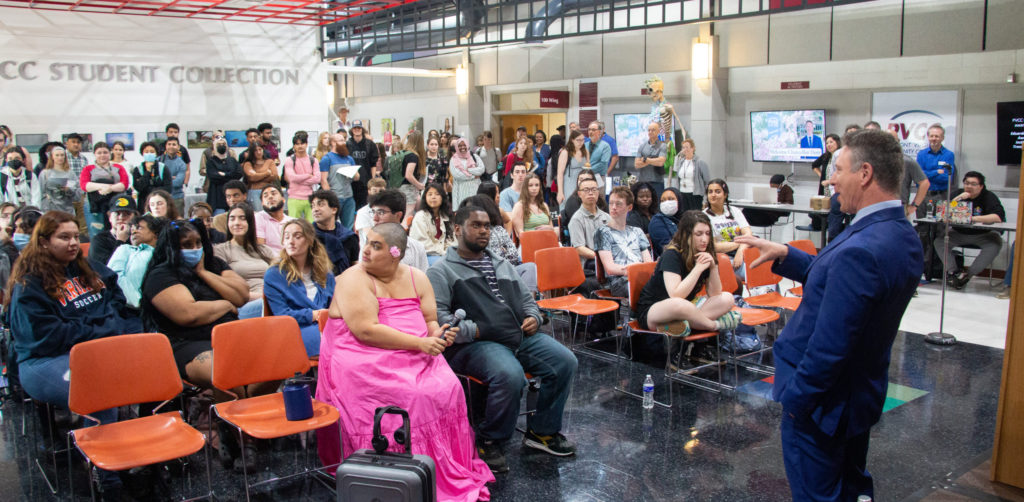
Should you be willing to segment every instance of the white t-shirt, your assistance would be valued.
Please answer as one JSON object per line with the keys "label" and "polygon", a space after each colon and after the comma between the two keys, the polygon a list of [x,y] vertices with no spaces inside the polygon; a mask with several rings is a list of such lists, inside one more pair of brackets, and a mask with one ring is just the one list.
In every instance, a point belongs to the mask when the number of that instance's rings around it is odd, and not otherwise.
{"label": "white t-shirt", "polygon": [[749,224],[742,213],[739,209],[726,206],[723,215],[713,215],[710,208],[704,211],[711,221],[713,234],[716,242],[732,242],[736,236],[740,235],[740,229],[745,228],[749,228]]}
{"label": "white t-shirt", "polygon": [[371,206],[368,204],[360,208],[356,213],[354,227],[359,236],[359,248],[360,250],[365,246],[368,230],[374,226],[373,221],[373,216],[371,212]]}

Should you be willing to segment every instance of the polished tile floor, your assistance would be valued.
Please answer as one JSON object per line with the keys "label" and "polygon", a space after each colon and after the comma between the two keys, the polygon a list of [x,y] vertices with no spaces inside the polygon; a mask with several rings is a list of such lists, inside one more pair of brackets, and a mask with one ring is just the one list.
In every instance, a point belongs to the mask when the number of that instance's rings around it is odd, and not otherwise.
{"label": "polished tile floor", "polygon": [[[640,401],[613,390],[617,384],[638,392],[646,372],[659,376],[661,369],[640,363],[614,364],[581,354],[579,369],[566,411],[564,433],[579,445],[576,458],[560,459],[522,449],[518,433],[505,449],[512,472],[500,476],[491,488],[494,501],[667,501],[690,500],[741,501],[789,501],[789,491],[782,464],[778,428],[780,408],[763,397],[765,375],[727,368],[725,381],[742,386],[742,391],[717,394],[678,385],[671,386],[675,408],[643,411]],[[920,335],[905,333],[896,338],[891,367],[893,405],[873,430],[869,466],[876,479],[876,501],[914,500],[949,473],[960,470],[991,448],[1003,350],[967,343],[945,348],[926,345]],[[60,497],[50,495],[35,464],[40,445],[38,421],[33,414],[26,415],[26,434],[22,435],[22,417],[27,408],[16,402],[4,404],[0,434],[0,500],[70,500],[62,466]],[[315,483],[298,482],[258,492],[260,500],[331,500],[331,494]],[[298,444],[293,442],[279,451],[268,448],[260,453],[262,478],[295,466]],[[214,489],[220,500],[244,500],[240,475],[223,469],[214,461]],[[205,486],[202,455],[194,457],[189,467],[196,494]],[[83,475],[76,475],[76,499],[89,497]],[[657,378],[656,398],[666,400],[670,387]],[[139,475],[131,480],[147,489],[154,485],[152,479]],[[174,492],[180,491],[181,475],[171,477]],[[139,500],[158,500],[152,494]]]}

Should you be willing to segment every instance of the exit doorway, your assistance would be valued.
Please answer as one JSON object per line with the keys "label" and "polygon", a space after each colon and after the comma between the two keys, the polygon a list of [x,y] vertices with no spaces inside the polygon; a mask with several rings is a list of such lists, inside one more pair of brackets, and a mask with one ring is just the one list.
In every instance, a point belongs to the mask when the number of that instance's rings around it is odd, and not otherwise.
{"label": "exit doorway", "polygon": [[516,139],[516,130],[521,126],[525,126],[528,134],[532,136],[536,131],[541,130],[546,134],[548,138],[557,133],[557,127],[566,125],[566,113],[562,112],[555,113],[513,114],[500,115],[500,147],[503,151]]}

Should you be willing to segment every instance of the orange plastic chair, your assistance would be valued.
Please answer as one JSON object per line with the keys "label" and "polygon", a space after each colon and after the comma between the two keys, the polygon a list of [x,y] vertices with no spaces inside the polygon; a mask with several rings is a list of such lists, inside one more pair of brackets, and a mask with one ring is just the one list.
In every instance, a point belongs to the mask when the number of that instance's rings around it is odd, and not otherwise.
{"label": "orange plastic chair", "polygon": [[813,241],[806,239],[799,239],[788,242],[788,245],[801,250],[808,254],[813,255],[817,255],[818,252],[814,245]]}
{"label": "orange plastic chair", "polygon": [[323,333],[326,323],[329,317],[329,313],[328,309],[315,310],[313,314],[315,319],[317,320],[320,332]]}
{"label": "orange plastic chair", "polygon": [[[756,248],[746,248],[744,255],[744,265],[746,269],[746,286],[749,292],[751,287],[774,286],[780,282],[781,277],[771,271],[771,263],[764,263],[755,268],[750,266],[760,255],[760,251]],[[800,306],[800,298],[786,297],[777,292],[773,291],[761,295],[751,296],[744,299],[748,303],[757,307],[770,308],[779,308],[794,311]]]}
{"label": "orange plastic chair", "polygon": [[[87,417],[97,411],[146,402],[163,402],[161,406],[182,392],[182,383],[167,336],[157,333],[145,333],[115,336],[80,343],[71,348],[69,364],[71,375],[68,404],[71,411]],[[183,420],[180,412],[174,411],[157,414],[155,409],[153,415],[73,430],[69,434],[69,439],[87,460],[90,466],[110,471],[120,471],[185,457],[200,451],[206,443],[206,437]],[[207,487],[211,495],[209,460],[207,451]]]}
{"label": "orange plastic chair", "polygon": [[[538,289],[541,293],[550,291],[577,287],[586,280],[576,249],[571,247],[556,247],[538,250],[535,255],[537,267]],[[618,302],[599,299],[588,299],[580,294],[570,294],[559,297],[544,299],[537,302],[538,307],[545,310],[563,312],[586,317],[617,311],[620,306]],[[573,346],[576,335],[576,323],[570,319],[571,327],[569,349],[586,348]],[[608,355],[587,350],[588,354],[603,358]],[[554,336],[554,327],[552,323],[552,336]]]}
{"label": "orange plastic chair", "polygon": [[83,256],[88,257],[90,247],[90,243],[88,242],[82,242],[84,243],[80,243],[80,249]]}
{"label": "orange plastic chair", "polygon": [[531,230],[533,231],[523,232],[519,237],[519,241],[521,248],[522,261],[525,263],[531,263],[535,262],[535,254],[537,250],[559,247],[558,234],[550,230]]}
{"label": "orange plastic chair", "polygon": [[[567,289],[577,287],[585,281],[585,276],[576,249],[569,247],[559,247],[538,250],[535,255],[538,271],[538,289],[541,293],[559,289]],[[587,299],[579,294],[571,294],[559,297],[541,300],[537,302],[539,307],[546,310],[558,310],[571,312],[584,316],[590,316],[614,311],[618,309],[618,303],[605,300]]]}
{"label": "orange plastic chair", "polygon": [[[320,310],[314,311],[313,316],[314,320],[317,320],[319,326],[319,330],[322,334],[326,320],[326,312],[325,308]],[[268,301],[265,295],[263,297],[263,317],[269,317],[274,315]],[[309,356],[310,367],[317,368],[318,366],[319,355]],[[322,320],[318,315],[319,312],[324,312],[324,316]]]}
{"label": "orange plastic chair", "polygon": [[[748,326],[755,326],[767,324],[778,320],[780,317],[779,313],[772,310],[756,308],[735,307],[731,310],[739,311],[742,316],[741,323]],[[723,253],[718,253],[718,258],[719,276],[722,283],[722,287],[723,291],[735,291],[738,287],[738,283],[729,256]]]}
{"label": "orange plastic chair", "polygon": [[[594,296],[600,299],[604,299],[619,302],[621,304],[628,302],[628,298],[614,296],[609,289],[603,288],[594,292]],[[607,281],[607,275],[604,268],[603,262],[599,255],[595,260],[595,268],[596,278],[599,284],[605,284]]]}
{"label": "orange plastic chair", "polygon": [[[817,256],[817,250],[814,245],[813,241],[806,239],[792,240],[787,244],[793,247],[813,256]],[[802,286],[797,286],[788,290],[788,292],[798,297],[802,296],[803,291]]]}
{"label": "orange plastic chair", "polygon": [[[235,400],[211,405],[211,416],[225,421],[242,433],[261,439],[271,439],[319,429],[339,422],[339,411],[332,406],[313,399],[313,417],[300,421],[290,421],[286,418],[283,397],[281,392],[241,399],[230,390],[254,383],[283,380],[297,373],[305,373],[310,367],[298,325],[294,318],[286,316],[273,316],[235,321],[215,326],[212,331],[213,367],[212,384],[233,396]],[[248,500],[251,487],[335,467],[334,465],[304,471],[281,478],[269,479],[252,485],[248,483],[244,448],[242,448],[243,472]],[[210,426],[212,434],[213,422],[211,418]]]}
{"label": "orange plastic chair", "polygon": [[[632,319],[626,324],[630,334],[653,334],[665,336],[667,352],[665,371],[665,378],[670,381],[675,380],[688,385],[714,392],[718,392],[724,388],[729,388],[722,383],[720,355],[717,361],[701,365],[688,369],[686,374],[674,374],[670,367],[671,359],[671,339],[680,338],[684,342],[691,342],[719,337],[719,331],[691,331],[690,335],[681,337],[659,330],[652,330],[645,326],[641,326],[637,319]],[[647,262],[627,266],[627,274],[630,310],[635,313],[640,294],[655,272],[657,262]],[[718,371],[718,377],[717,381],[697,376],[697,372],[710,367],[716,367]],[[665,407],[672,407],[672,392],[669,388],[669,403],[654,402]],[[632,396],[642,398],[642,396],[622,389],[615,389]]]}

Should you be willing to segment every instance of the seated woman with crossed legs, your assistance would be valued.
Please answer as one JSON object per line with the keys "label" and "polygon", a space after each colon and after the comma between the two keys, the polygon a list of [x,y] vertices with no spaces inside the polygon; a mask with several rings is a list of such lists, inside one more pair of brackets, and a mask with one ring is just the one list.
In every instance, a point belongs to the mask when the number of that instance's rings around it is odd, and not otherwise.
{"label": "seated woman with crossed legs", "polygon": [[[734,304],[732,294],[723,291],[718,271],[714,240],[711,235],[711,220],[698,210],[685,211],[680,219],[677,231],[659,259],[654,273],[641,292],[637,303],[638,319],[641,326],[653,330],[658,330],[686,337],[690,332],[690,327],[701,331],[735,329],[741,318],[740,313],[731,310]],[[706,285],[706,297],[697,295]]]}

